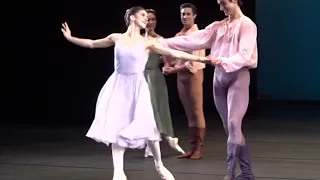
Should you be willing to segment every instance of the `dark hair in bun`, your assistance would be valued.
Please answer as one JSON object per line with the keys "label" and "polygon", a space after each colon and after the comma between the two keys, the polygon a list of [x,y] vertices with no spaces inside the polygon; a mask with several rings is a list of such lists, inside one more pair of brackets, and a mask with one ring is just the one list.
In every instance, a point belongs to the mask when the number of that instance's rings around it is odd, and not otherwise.
{"label": "dark hair in bun", "polygon": [[125,22],[127,27],[129,26],[130,22],[130,17],[131,15],[135,15],[137,13],[142,10],[146,10],[142,7],[140,6],[135,6],[133,7],[129,8],[131,9],[127,9],[125,14],[124,17]]}

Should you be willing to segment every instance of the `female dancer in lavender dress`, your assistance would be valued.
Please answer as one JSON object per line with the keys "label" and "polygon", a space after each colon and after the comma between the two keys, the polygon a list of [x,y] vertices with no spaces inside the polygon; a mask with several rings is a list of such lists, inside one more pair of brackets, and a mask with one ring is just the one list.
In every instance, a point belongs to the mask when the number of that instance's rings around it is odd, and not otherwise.
{"label": "female dancer in lavender dress", "polygon": [[154,52],[165,55],[201,62],[207,61],[206,57],[198,57],[183,52],[165,48],[159,44],[154,40],[147,40],[140,34],[140,30],[146,27],[147,21],[147,12],[141,7],[133,7],[126,11],[125,18],[128,28],[124,34],[114,33],[105,38],[97,40],[81,39],[71,36],[71,32],[66,23],[63,26],[62,31],[66,39],[72,43],[87,48],[106,48],[115,45],[115,56],[114,54],[115,71],[109,78],[101,90],[97,101],[95,117],[93,122],[86,136],[104,144],[108,145],[112,144],[112,152],[114,171],[113,180],[127,180],[123,167],[123,157],[126,148],[137,148],[141,149],[145,147],[147,142],[154,156],[155,168],[162,179],[169,180],[174,180],[173,175],[164,166],[162,162],[159,143],[160,139],[160,134],[157,128],[151,103],[149,88],[144,76],[144,69],[150,53]]}

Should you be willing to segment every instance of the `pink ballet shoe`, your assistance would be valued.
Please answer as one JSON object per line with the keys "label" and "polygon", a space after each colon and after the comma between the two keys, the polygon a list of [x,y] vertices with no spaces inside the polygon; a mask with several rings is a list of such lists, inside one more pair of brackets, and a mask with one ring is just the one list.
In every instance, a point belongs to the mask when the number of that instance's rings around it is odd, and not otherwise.
{"label": "pink ballet shoe", "polygon": [[175,179],[171,172],[162,165],[164,164],[158,165],[156,164],[155,166],[157,171],[161,178],[161,179],[166,180],[175,180]]}
{"label": "pink ballet shoe", "polygon": [[176,138],[168,137],[167,140],[169,144],[170,147],[175,150],[182,154],[185,154],[185,151],[179,146],[178,141],[179,141],[178,138]]}
{"label": "pink ballet shoe", "polygon": [[148,146],[145,148],[144,158],[145,156],[145,158],[149,157],[153,157],[153,155],[151,151]]}
{"label": "pink ballet shoe", "polygon": [[113,173],[113,177],[112,180],[128,180],[127,176],[123,173],[125,172],[121,173]]}

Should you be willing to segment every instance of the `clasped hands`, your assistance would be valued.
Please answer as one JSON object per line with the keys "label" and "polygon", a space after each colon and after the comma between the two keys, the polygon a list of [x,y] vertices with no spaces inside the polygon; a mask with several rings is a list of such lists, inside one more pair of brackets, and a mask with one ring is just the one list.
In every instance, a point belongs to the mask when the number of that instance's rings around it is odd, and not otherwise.
{"label": "clasped hands", "polygon": [[221,65],[222,61],[223,60],[219,58],[215,58],[210,55],[209,55],[205,57],[207,59],[203,61],[208,64],[215,66],[220,65]]}
{"label": "clasped hands", "polygon": [[162,68],[162,72],[165,76],[166,75],[170,74],[175,73],[176,69],[175,67],[164,67]]}
{"label": "clasped hands", "polygon": [[[216,66],[221,65],[222,61],[220,58],[214,58],[210,55],[209,55],[205,57],[203,57],[200,61],[200,62],[209,64],[213,66]],[[176,73],[178,69],[174,67],[163,67],[162,70],[163,74],[167,75],[169,74]]]}

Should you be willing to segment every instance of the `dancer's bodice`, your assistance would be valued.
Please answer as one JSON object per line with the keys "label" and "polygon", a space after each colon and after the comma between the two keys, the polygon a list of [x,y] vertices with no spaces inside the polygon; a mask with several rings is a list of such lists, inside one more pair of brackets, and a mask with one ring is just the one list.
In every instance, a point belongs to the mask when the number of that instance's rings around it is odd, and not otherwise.
{"label": "dancer's bodice", "polygon": [[114,52],[114,63],[115,71],[121,74],[132,74],[143,73],[146,64],[148,59],[149,55],[145,48],[144,41],[142,41],[133,46],[126,45],[121,42],[117,42],[115,45]]}

